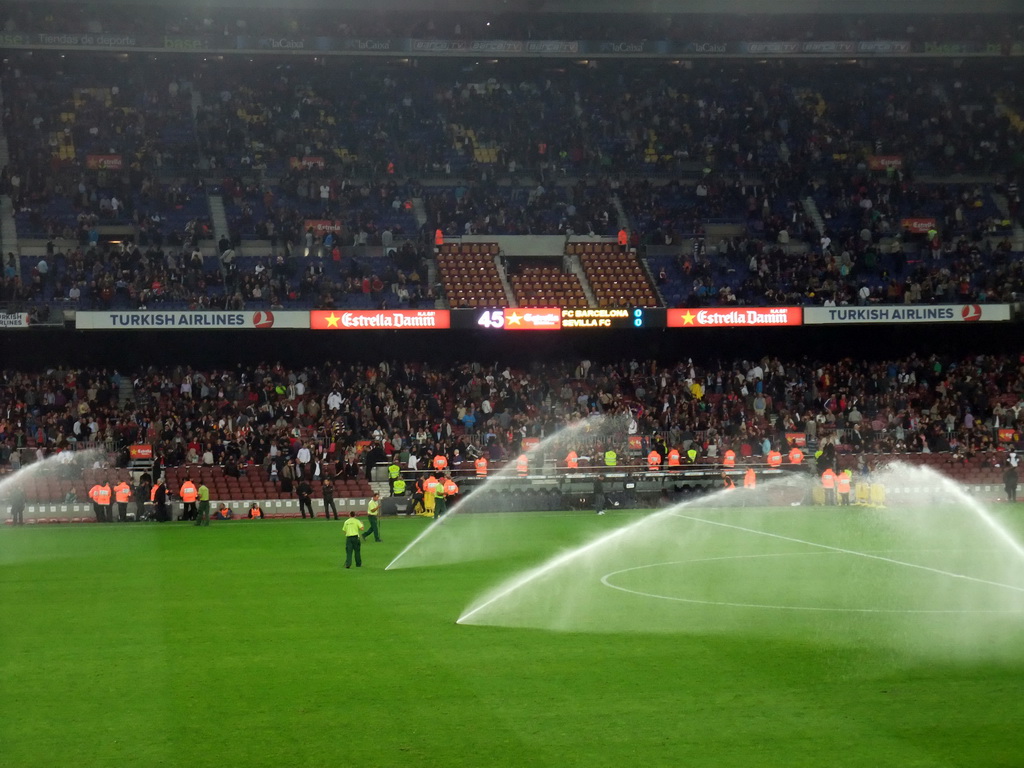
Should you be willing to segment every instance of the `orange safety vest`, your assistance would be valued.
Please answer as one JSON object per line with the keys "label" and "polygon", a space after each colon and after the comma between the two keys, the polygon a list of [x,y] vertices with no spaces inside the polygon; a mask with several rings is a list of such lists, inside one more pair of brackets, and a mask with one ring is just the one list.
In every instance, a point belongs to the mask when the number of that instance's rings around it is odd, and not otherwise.
{"label": "orange safety vest", "polygon": [[736,460],[736,455],[734,451],[730,449],[724,453],[723,461],[723,465],[727,467],[734,467]]}
{"label": "orange safety vest", "polygon": [[444,455],[440,454],[433,457],[433,466],[436,471],[441,472],[448,466],[448,460]]}
{"label": "orange safety vest", "polygon": [[822,473],[821,478],[823,487],[827,490],[834,489],[836,484],[836,474],[830,467]]}
{"label": "orange safety vest", "polygon": [[578,454],[574,451],[570,451],[567,455],[565,460],[567,468],[572,469],[577,469],[579,465],[578,464]]}
{"label": "orange safety vest", "polygon": [[486,458],[481,456],[476,460],[474,464],[476,471],[476,477],[486,477],[488,472],[488,463]]}
{"label": "orange safety vest", "polygon": [[669,451],[668,456],[668,466],[680,466],[680,454],[678,450],[673,448]]}
{"label": "orange safety vest", "polygon": [[263,518],[263,513],[260,507],[256,507],[250,508],[249,513],[250,518]]}
{"label": "orange safety vest", "polygon": [[88,497],[95,503],[99,503],[96,495],[100,487],[97,483],[91,488],[88,493]]}
{"label": "orange safety vest", "polygon": [[756,476],[755,472],[752,468],[748,468],[745,473],[743,483],[744,488],[754,489],[756,485]]}
{"label": "orange safety vest", "polygon": [[186,481],[179,487],[179,496],[184,503],[192,503],[196,501],[198,492],[196,487],[192,481]]}
{"label": "orange safety vest", "polygon": [[457,485],[454,481],[450,479],[446,479],[443,485],[444,489],[445,496],[452,496],[458,493],[459,489]]}
{"label": "orange safety vest", "polygon": [[101,486],[97,486],[94,499],[96,503],[102,506],[106,506],[110,504],[111,498],[111,489],[107,484]]}
{"label": "orange safety vest", "polygon": [[628,234],[625,229],[620,229],[618,233],[618,244],[621,246],[626,246],[628,243]]}
{"label": "orange safety vest", "polygon": [[439,246],[444,244],[444,240],[443,231],[439,228],[435,230],[434,241],[435,245]]}
{"label": "orange safety vest", "polygon": [[527,475],[528,471],[528,459],[526,455],[522,454],[517,458],[516,465],[517,471],[519,476],[523,477]]}
{"label": "orange safety vest", "polygon": [[155,502],[155,499],[157,491],[158,484],[154,484],[151,488],[150,495],[150,502]]}
{"label": "orange safety vest", "polygon": [[793,464],[798,464],[802,463],[803,457],[803,452],[799,448],[793,447],[789,453],[789,461]]}
{"label": "orange safety vest", "polygon": [[838,474],[836,482],[838,492],[842,494],[849,494],[851,487],[851,481],[849,476],[844,472]]}
{"label": "orange safety vest", "polygon": [[656,451],[651,451],[648,455],[647,460],[648,466],[650,470],[657,470],[661,464],[662,458],[660,454]]}
{"label": "orange safety vest", "polygon": [[782,456],[780,452],[773,450],[768,453],[767,458],[768,463],[770,467],[777,468],[781,466],[782,462]]}
{"label": "orange safety vest", "polygon": [[735,489],[735,482],[730,476],[725,476],[723,479],[723,487],[728,490]]}
{"label": "orange safety vest", "polygon": [[120,503],[126,503],[130,500],[131,494],[131,489],[129,485],[123,481],[115,487],[114,490],[116,501]]}
{"label": "orange safety vest", "polygon": [[424,492],[433,495],[435,489],[438,483],[438,480],[432,476],[429,476],[424,484]]}

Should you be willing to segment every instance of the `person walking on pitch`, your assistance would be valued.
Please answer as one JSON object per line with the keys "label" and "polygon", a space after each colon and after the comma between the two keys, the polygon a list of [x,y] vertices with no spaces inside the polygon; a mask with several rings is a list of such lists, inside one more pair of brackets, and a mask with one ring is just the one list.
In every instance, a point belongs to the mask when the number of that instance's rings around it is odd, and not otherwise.
{"label": "person walking on pitch", "polygon": [[361,567],[362,563],[361,558],[361,538],[360,533],[364,528],[363,524],[356,516],[356,512],[353,510],[344,522],[342,526],[346,539],[346,554],[345,569],[350,568],[354,556],[356,567]]}
{"label": "person walking on pitch", "polygon": [[375,542],[381,542],[380,531],[380,513],[381,507],[380,494],[375,492],[368,505],[367,514],[367,518],[369,525],[369,529],[362,534],[362,539],[365,541],[372,533]]}

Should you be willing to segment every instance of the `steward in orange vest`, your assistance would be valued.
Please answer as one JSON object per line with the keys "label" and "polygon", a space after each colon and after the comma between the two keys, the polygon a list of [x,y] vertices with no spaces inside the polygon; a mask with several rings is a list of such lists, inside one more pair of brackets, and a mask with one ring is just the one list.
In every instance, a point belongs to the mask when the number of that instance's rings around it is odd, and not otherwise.
{"label": "steward in orange vest", "polygon": [[565,461],[567,469],[578,469],[579,464],[579,460],[578,455],[574,450],[570,450],[566,457]]}
{"label": "steward in orange vest", "polygon": [[264,514],[258,503],[259,502],[253,502],[248,511],[247,516],[250,519],[264,519]]}
{"label": "steward in orange vest", "polygon": [[439,454],[433,458],[432,465],[436,472],[443,473],[448,465],[448,461],[445,455]]}
{"label": "steward in orange vest", "polygon": [[120,522],[127,522],[127,511],[128,503],[131,498],[131,488],[123,479],[119,484],[115,486],[113,490],[118,506],[118,518]]}
{"label": "steward in orange vest", "polygon": [[793,447],[788,454],[790,463],[796,465],[802,464],[803,459],[803,452],[797,447]]}
{"label": "steward in orange vest", "polygon": [[488,472],[488,462],[485,457],[481,456],[474,463],[477,478],[481,478],[486,477]]}
{"label": "steward in orange vest", "polygon": [[100,503],[99,498],[99,491],[101,486],[97,483],[88,490],[88,495],[93,504],[94,514],[97,522],[101,523],[105,521],[103,508]]}
{"label": "steward in orange vest", "polygon": [[851,478],[847,471],[838,473],[836,480],[836,488],[839,498],[839,504],[846,506],[850,506]]}
{"label": "steward in orange vest", "polygon": [[736,459],[736,453],[730,449],[725,452],[723,458],[723,466],[730,468],[735,467]]}
{"label": "steward in orange vest", "polygon": [[727,473],[723,472],[721,476],[723,484],[723,489],[728,490],[736,489],[735,482]]}
{"label": "steward in orange vest", "polygon": [[835,505],[836,499],[835,491],[836,481],[836,474],[830,466],[822,473],[821,478],[822,486],[825,492],[825,503],[828,505]]}
{"label": "steward in orange vest", "polygon": [[662,460],[661,454],[653,450],[648,454],[647,459],[648,469],[652,471],[658,470],[661,464]]}
{"label": "steward in orange vest", "polygon": [[197,510],[196,503],[198,496],[198,489],[189,477],[179,487],[178,493],[183,503],[182,519],[194,521],[197,515]]}
{"label": "steward in orange vest", "polygon": [[680,466],[680,453],[676,448],[672,448],[668,453],[667,458],[667,463],[670,468]]}
{"label": "steward in orange vest", "polygon": [[528,473],[528,456],[524,453],[517,458],[516,465],[517,473],[519,477],[526,477]]}
{"label": "steward in orange vest", "polygon": [[771,468],[777,468],[781,467],[783,458],[781,453],[779,451],[772,449],[767,456],[767,462]]}
{"label": "steward in orange vest", "polygon": [[435,246],[440,246],[444,244],[444,237],[442,229],[438,228],[435,231],[434,240]]}
{"label": "steward in orange vest", "polygon": [[748,467],[744,475],[743,486],[746,489],[754,489],[756,486],[756,475],[753,468]]}
{"label": "steward in orange vest", "polygon": [[619,230],[618,235],[618,243],[624,250],[628,243],[628,233],[624,228]]}

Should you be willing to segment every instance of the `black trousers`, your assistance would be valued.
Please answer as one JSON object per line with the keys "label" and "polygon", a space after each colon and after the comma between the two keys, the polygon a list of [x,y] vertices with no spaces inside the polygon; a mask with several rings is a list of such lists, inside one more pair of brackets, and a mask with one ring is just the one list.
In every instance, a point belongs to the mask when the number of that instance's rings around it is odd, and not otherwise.
{"label": "black trousers", "polygon": [[315,517],[312,507],[311,498],[307,497],[300,497],[300,511],[303,518],[306,518],[306,510],[308,509],[310,519]]}
{"label": "black trousers", "polygon": [[334,502],[333,498],[324,498],[323,502],[324,504],[325,517],[330,519],[330,514],[333,512],[334,519],[338,519],[337,509]]}
{"label": "black trousers", "polygon": [[127,522],[127,510],[128,506],[127,502],[118,502],[118,518],[120,522]]}
{"label": "black trousers", "polygon": [[346,537],[346,555],[345,568],[350,567],[354,555],[356,566],[361,568],[361,539],[359,535]]}

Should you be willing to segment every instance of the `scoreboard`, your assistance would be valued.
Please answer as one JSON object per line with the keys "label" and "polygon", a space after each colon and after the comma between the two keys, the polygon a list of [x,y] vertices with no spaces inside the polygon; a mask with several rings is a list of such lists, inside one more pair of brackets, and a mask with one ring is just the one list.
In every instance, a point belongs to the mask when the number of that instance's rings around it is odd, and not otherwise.
{"label": "scoreboard", "polygon": [[515,308],[468,310],[451,310],[451,328],[482,329],[500,331],[550,331],[593,328],[599,329],[662,328],[666,327],[666,310],[662,308],[602,309],[574,309],[555,307],[542,308]]}

